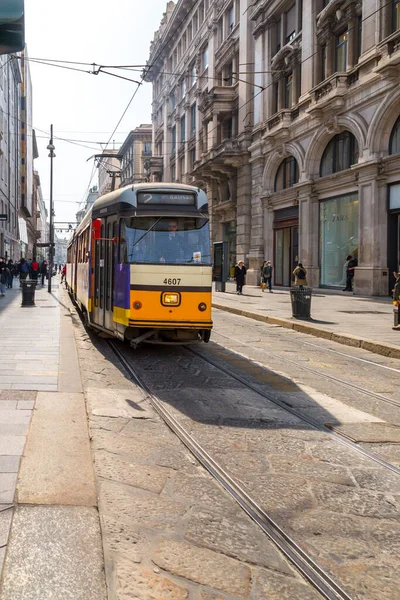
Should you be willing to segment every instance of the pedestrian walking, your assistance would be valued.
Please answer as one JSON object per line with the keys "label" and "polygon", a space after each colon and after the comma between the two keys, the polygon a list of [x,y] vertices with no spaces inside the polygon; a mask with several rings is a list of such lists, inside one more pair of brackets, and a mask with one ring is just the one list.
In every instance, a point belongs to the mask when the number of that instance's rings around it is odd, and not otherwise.
{"label": "pedestrian walking", "polygon": [[39,264],[36,259],[37,258],[34,258],[31,263],[30,271],[30,275],[31,279],[37,281],[39,273]]}
{"label": "pedestrian walking", "polygon": [[242,290],[244,285],[245,285],[246,268],[244,265],[243,261],[239,261],[235,268],[235,273],[234,273],[236,284],[236,292],[238,295],[242,295]]}
{"label": "pedestrian walking", "polygon": [[3,297],[5,296],[6,285],[7,281],[7,266],[5,261],[3,257],[0,257],[0,296]]}
{"label": "pedestrian walking", "polygon": [[66,266],[65,264],[62,268],[61,273],[61,282],[62,284],[65,279],[66,275]]}
{"label": "pedestrian walking", "polygon": [[29,265],[24,258],[21,258],[19,264],[18,269],[20,281],[20,288],[21,286],[21,281],[27,279],[29,272]]}
{"label": "pedestrian walking", "polygon": [[15,267],[12,260],[10,258],[7,264],[8,274],[7,283],[7,287],[8,289],[12,289],[13,285],[13,279],[15,272]]}
{"label": "pedestrian walking", "polygon": [[347,291],[352,292],[353,290],[353,281],[355,268],[358,266],[358,262],[357,258],[353,257],[352,255],[348,255],[346,259],[347,263],[346,274],[346,286],[343,291]]}
{"label": "pedestrian walking", "polygon": [[262,269],[262,282],[266,285],[264,286],[262,291],[268,287],[269,292],[272,293],[272,275],[273,269],[271,261],[264,261],[264,265]]}
{"label": "pedestrian walking", "polygon": [[[393,290],[392,289],[393,295],[393,304],[398,307],[399,307],[400,303],[400,271],[398,272],[393,271],[393,275],[395,279],[395,282]],[[400,325],[392,327],[393,330],[400,331]]]}
{"label": "pedestrian walking", "polygon": [[307,286],[307,281],[306,277],[307,273],[302,263],[299,262],[296,268],[294,269],[293,274],[295,277],[295,286],[297,286],[301,289],[305,286]]}
{"label": "pedestrian walking", "polygon": [[45,260],[43,260],[40,267],[41,280],[41,284],[43,287],[45,278],[47,279],[48,273],[48,268],[47,261]]}

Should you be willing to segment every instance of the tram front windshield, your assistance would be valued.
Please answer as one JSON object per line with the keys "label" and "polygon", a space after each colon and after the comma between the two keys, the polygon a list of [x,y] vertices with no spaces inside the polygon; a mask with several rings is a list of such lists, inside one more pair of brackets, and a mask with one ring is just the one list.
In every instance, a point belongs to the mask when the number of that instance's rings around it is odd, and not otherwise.
{"label": "tram front windshield", "polygon": [[211,264],[210,247],[209,222],[207,218],[191,217],[136,217],[121,219],[120,236],[120,262],[131,263],[207,264]]}

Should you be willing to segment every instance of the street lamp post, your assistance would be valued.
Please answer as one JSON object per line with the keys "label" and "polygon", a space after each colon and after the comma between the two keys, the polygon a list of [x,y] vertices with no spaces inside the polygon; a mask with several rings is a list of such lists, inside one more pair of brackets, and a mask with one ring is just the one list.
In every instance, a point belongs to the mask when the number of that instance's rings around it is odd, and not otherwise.
{"label": "street lamp post", "polygon": [[48,287],[48,293],[51,293],[52,289],[51,285],[52,281],[53,263],[54,241],[54,228],[53,217],[54,213],[53,204],[53,159],[55,156],[55,152],[54,154],[55,147],[53,143],[53,126],[51,123],[50,130],[50,139],[49,144],[46,149],[49,150],[50,164],[50,221],[49,260]]}

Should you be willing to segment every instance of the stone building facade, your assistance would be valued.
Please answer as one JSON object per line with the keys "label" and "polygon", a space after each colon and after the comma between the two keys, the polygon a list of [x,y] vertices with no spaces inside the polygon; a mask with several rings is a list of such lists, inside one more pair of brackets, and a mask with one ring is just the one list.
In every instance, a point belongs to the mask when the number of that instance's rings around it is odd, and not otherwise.
{"label": "stone building facade", "polygon": [[354,291],[368,295],[387,295],[393,283],[391,273],[400,263],[400,2],[381,0],[222,0],[196,1],[170,2],[151,47],[146,78],[153,83],[153,176],[204,186],[209,194],[214,239],[230,242],[231,262],[242,259],[249,265],[247,283],[257,284],[262,260],[273,260],[275,285],[292,286],[292,271],[300,260],[306,267],[309,283],[314,287],[342,288],[345,276],[344,263],[348,253],[358,257]]}
{"label": "stone building facade", "polygon": [[145,182],[149,180],[149,160],[152,155],[151,146],[152,148],[152,124],[142,124],[129,133],[119,151],[121,158],[121,170],[120,187],[135,183]]}
{"label": "stone building facade", "polygon": [[345,274],[344,265],[347,254],[358,257],[355,279],[355,292],[368,295],[388,295],[392,282],[391,271],[399,265],[400,223],[400,102],[399,70],[400,58],[400,5],[396,3],[344,0],[304,0],[274,1],[257,0],[248,15],[253,25],[255,82],[265,88],[263,93],[254,97],[254,124],[250,149],[253,178],[251,211],[252,237],[249,255],[250,281],[256,282],[260,263],[265,258],[272,258],[275,268],[275,285],[291,285],[291,271],[300,259],[306,267],[311,286],[343,287]]}
{"label": "stone building facade", "polygon": [[19,141],[20,137],[20,116],[22,73],[20,61],[16,59],[12,59],[7,55],[2,55],[0,59],[0,213],[6,216],[6,221],[0,221],[0,255],[17,261],[20,256],[18,209],[21,201],[21,150]]}
{"label": "stone building facade", "polygon": [[253,93],[252,74],[235,75],[240,65],[244,72],[253,68],[251,22],[240,15],[251,5],[250,0],[179,0],[176,4],[169,2],[160,27],[152,43],[145,80],[153,82],[153,154],[151,170],[154,178],[198,185],[208,192],[213,239],[228,241],[231,264],[248,255],[250,248],[251,171],[249,147],[251,143],[252,117],[251,97]]}

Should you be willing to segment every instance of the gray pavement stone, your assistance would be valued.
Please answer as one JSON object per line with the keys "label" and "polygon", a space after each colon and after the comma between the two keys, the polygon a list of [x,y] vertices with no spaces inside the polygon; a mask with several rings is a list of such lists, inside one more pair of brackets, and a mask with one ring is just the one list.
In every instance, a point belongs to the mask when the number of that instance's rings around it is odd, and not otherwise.
{"label": "gray pavement stone", "polygon": [[233,595],[242,598],[248,598],[250,589],[251,572],[250,568],[236,560],[209,550],[189,544],[168,539],[164,539],[159,544],[153,556],[153,562],[163,569],[179,576]]}
{"label": "gray pavement stone", "polygon": [[261,566],[293,576],[294,572],[288,563],[277,549],[266,537],[259,527],[249,520],[241,510],[237,509],[234,514],[224,515],[197,510],[190,519],[186,530],[185,539],[199,546],[205,547],[216,552],[222,553],[245,562]]}
{"label": "gray pavement stone", "polygon": [[31,410],[2,410],[0,404],[0,423],[7,424],[29,424],[31,416]]}
{"label": "gray pavement stone", "polygon": [[135,565],[128,560],[121,559],[115,563],[113,577],[115,581],[112,591],[112,595],[119,600],[188,600],[189,596],[188,590],[172,581],[164,575],[155,574],[153,570]]}
{"label": "gray pavement stone", "polygon": [[33,410],[34,406],[34,401],[28,400],[19,400],[17,404],[17,409],[20,410]]}
{"label": "gray pavement stone", "polygon": [[209,477],[205,473],[203,469],[199,474],[194,476],[178,472],[175,477],[170,483],[168,487],[168,492],[170,496],[182,501],[186,501],[189,505],[195,502],[197,510],[202,510],[207,509],[215,513],[230,514],[236,514],[236,505],[228,495]]}
{"label": "gray pavement stone", "polygon": [[12,508],[8,508],[0,511],[0,547],[6,546],[8,540],[9,534],[13,513]]}
{"label": "gray pavement stone", "polygon": [[12,503],[14,500],[15,490],[17,479],[17,473],[0,473],[0,503],[4,504],[7,503]]}
{"label": "gray pavement stone", "polygon": [[99,534],[98,514],[94,508],[82,507],[29,507],[19,506],[15,512],[3,575],[3,582],[0,594],[0,600],[55,600],[106,600],[101,541]]}
{"label": "gray pavement stone", "polygon": [[19,468],[20,460],[20,456],[0,456],[0,473],[17,473]]}
{"label": "gray pavement stone", "polygon": [[29,426],[29,420],[26,424],[22,423],[9,424],[5,423],[0,423],[0,436],[5,435],[21,436],[25,436],[28,432]]}
{"label": "gray pavement stone", "polygon": [[148,535],[135,525],[134,519],[122,518],[119,516],[114,517],[107,515],[103,515],[101,519],[103,538],[103,543],[107,550],[113,554],[113,558],[118,557],[126,558],[135,563],[141,563],[150,550],[153,545],[153,541]]}
{"label": "gray pavement stone", "polygon": [[268,460],[273,471],[281,474],[286,473],[290,474],[295,472],[297,476],[304,477],[310,479],[314,479],[318,481],[324,481],[347,486],[355,486],[354,480],[351,476],[352,471],[346,468],[320,461],[314,460],[310,457],[285,457],[281,455],[277,456],[268,456]]}
{"label": "gray pavement stone", "polygon": [[335,427],[335,429],[344,435],[357,442],[393,443],[400,443],[400,426],[393,425],[389,423],[372,423],[368,424],[364,424],[360,425],[356,424],[348,424]]}
{"label": "gray pavement stone", "polygon": [[388,472],[383,469],[376,469],[372,468],[368,469],[362,469],[352,468],[352,474],[359,486],[371,490],[396,494],[400,494],[400,478],[395,472]]}
{"label": "gray pavement stone", "polygon": [[380,565],[372,564],[367,561],[360,561],[353,563],[337,566],[335,571],[337,576],[343,581],[346,588],[353,597],[362,599],[367,598],[370,600],[397,600],[399,596],[398,576],[392,577],[398,573],[398,561],[393,560],[389,568],[388,562]]}
{"label": "gray pavement stone", "polygon": [[1,410],[10,409],[16,409],[17,407],[17,401],[7,400],[2,400],[1,395],[0,397],[0,412]]}
{"label": "gray pavement stone", "polygon": [[0,455],[14,456],[15,455],[21,456],[23,452],[26,438],[22,435],[0,435]]}
{"label": "gray pavement stone", "polygon": [[104,452],[96,452],[94,456],[95,460],[95,471],[99,477],[124,483],[124,484],[150,491],[155,493],[160,494],[173,471],[165,468],[153,466],[136,464],[119,456]]}

